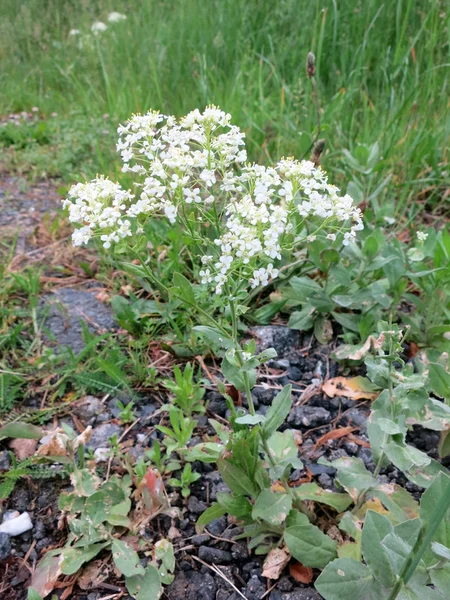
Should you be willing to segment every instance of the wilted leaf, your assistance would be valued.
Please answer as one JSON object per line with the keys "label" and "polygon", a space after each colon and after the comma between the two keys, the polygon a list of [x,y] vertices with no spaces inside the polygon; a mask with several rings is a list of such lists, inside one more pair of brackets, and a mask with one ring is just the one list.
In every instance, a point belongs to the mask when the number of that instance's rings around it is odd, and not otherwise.
{"label": "wilted leaf", "polygon": [[50,440],[46,443],[40,446],[38,450],[37,454],[41,456],[68,456],[68,452],[62,439],[60,435],[56,434],[57,435],[52,436]]}
{"label": "wilted leaf", "polygon": [[21,461],[34,455],[38,442],[36,439],[24,439],[18,438],[13,440],[9,443],[9,447],[13,450],[16,457],[19,461]]}
{"label": "wilted leaf", "polygon": [[374,400],[379,396],[379,392],[373,391],[374,387],[368,379],[360,376],[349,378],[341,376],[327,380],[322,386],[322,389],[329,397],[334,398],[335,396],[344,397],[355,400],[365,399]]}
{"label": "wilted leaf", "polygon": [[311,567],[305,567],[301,562],[296,562],[289,565],[289,572],[292,577],[297,581],[304,584],[309,584],[313,579],[313,571]]}
{"label": "wilted leaf", "polygon": [[83,590],[89,590],[97,587],[109,577],[109,569],[103,560],[95,560],[85,567],[77,580],[77,585]]}
{"label": "wilted leaf", "polygon": [[360,360],[366,356],[372,349],[375,350],[381,349],[385,340],[385,336],[382,332],[379,337],[369,336],[362,346],[357,346],[343,345],[338,347],[334,354],[338,360],[348,359],[353,360]]}
{"label": "wilted leaf", "polygon": [[61,565],[63,558],[60,550],[53,550],[46,553],[44,557],[39,561],[32,575],[31,582],[31,587],[44,599],[54,588],[60,575],[62,574]]}
{"label": "wilted leaf", "polygon": [[262,576],[271,579],[279,579],[283,570],[288,563],[291,557],[290,553],[284,548],[273,548],[268,554],[264,562],[263,567]]}
{"label": "wilted leaf", "polygon": [[338,428],[330,431],[325,434],[318,439],[315,444],[313,448],[312,453],[313,453],[321,446],[325,444],[330,440],[339,439],[346,436],[356,430],[356,428],[350,427],[341,427],[343,428]]}

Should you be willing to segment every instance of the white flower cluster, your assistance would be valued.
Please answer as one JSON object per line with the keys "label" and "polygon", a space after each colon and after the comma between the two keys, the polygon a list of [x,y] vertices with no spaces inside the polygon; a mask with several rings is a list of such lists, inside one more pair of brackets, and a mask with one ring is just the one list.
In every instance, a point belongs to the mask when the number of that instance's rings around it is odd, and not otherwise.
{"label": "white flower cluster", "polygon": [[117,148],[124,162],[123,171],[136,175],[136,194],[122,190],[118,184],[102,179],[73,187],[65,204],[69,209],[70,220],[83,226],[74,233],[74,243],[84,243],[94,235],[99,235],[105,246],[140,230],[145,220],[160,215],[173,224],[178,223],[196,242],[204,245],[205,256],[201,257],[202,267],[199,274],[202,283],[214,286],[217,294],[235,289],[235,284],[244,281],[251,287],[263,286],[279,274],[273,262],[281,259],[283,251],[305,241],[312,241],[321,229],[330,240],[343,231],[343,243],[347,244],[355,238],[356,231],[363,228],[361,214],[348,195],[340,196],[336,187],[329,184],[325,173],[311,162],[285,158],[274,167],[246,164],[243,132],[231,123],[231,116],[211,105],[202,112],[196,109],[180,120],[151,111],[144,115],[136,115],[118,129],[119,137]]}
{"label": "white flower cluster", "polygon": [[[109,29],[106,23],[102,21],[95,21],[90,28],[91,33],[86,33],[79,29],[71,29],[69,32],[69,36],[77,39],[78,47],[81,49],[86,46],[90,47],[93,43],[92,35],[97,37]],[[112,12],[107,15],[107,21],[111,24],[119,23],[127,19],[126,15],[115,11]]]}
{"label": "white flower cluster", "polygon": [[70,189],[67,199],[63,201],[63,206],[69,210],[69,218],[71,222],[83,224],[81,228],[75,230],[72,235],[73,243],[76,247],[87,243],[94,235],[98,235],[102,241],[105,248],[109,248],[112,242],[117,242],[124,238],[132,235],[130,220],[125,216],[134,197],[130,192],[122,189],[120,185],[104,178],[99,178],[85,184],[77,184]]}

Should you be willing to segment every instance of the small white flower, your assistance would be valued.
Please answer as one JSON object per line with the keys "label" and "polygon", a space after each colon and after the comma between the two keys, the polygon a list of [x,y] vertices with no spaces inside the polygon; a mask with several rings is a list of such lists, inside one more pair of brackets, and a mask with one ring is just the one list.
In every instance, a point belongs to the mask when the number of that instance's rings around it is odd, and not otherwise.
{"label": "small white flower", "polygon": [[126,15],[122,14],[123,13],[116,12],[112,11],[114,12],[109,13],[107,19],[108,21],[112,23],[116,23],[127,19]]}
{"label": "small white flower", "polygon": [[103,32],[107,30],[107,25],[104,23],[100,21],[99,21],[92,23],[91,30],[93,34],[94,32],[94,35],[98,35],[98,34]]}
{"label": "small white flower", "polygon": [[69,32],[69,36],[78,36],[82,34],[81,30],[77,29],[71,29]]}
{"label": "small white flower", "polygon": [[426,232],[419,231],[418,233],[417,231],[417,238],[419,242],[425,242],[428,237],[429,234]]}

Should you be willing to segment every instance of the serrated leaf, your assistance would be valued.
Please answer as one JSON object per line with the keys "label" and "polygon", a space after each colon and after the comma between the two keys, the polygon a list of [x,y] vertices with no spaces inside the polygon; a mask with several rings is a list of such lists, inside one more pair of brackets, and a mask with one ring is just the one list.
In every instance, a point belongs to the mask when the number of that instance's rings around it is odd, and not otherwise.
{"label": "serrated leaf", "polygon": [[144,575],[144,569],[140,563],[138,554],[125,542],[115,538],[112,542],[111,547],[113,560],[118,570],[126,577],[132,577],[136,575]]}
{"label": "serrated leaf", "polygon": [[137,600],[158,600],[162,593],[162,589],[159,572],[153,564],[148,564],[143,575],[138,575],[127,577],[125,581],[127,589],[131,596]]}
{"label": "serrated leaf", "polygon": [[379,600],[383,597],[382,592],[373,577],[368,567],[361,563],[349,558],[339,558],[331,562],[324,570],[316,581],[315,586],[318,592],[322,595],[325,600]]}
{"label": "serrated leaf", "polygon": [[262,428],[264,437],[267,439],[283,424],[290,411],[292,403],[291,395],[292,385],[287,385],[277,394],[265,415],[266,419]]}
{"label": "serrated leaf", "polygon": [[363,556],[365,561],[375,578],[385,587],[391,587],[395,582],[395,576],[387,554],[381,545],[382,540],[393,531],[393,526],[387,517],[373,511],[369,510],[366,515],[362,534],[361,547]]}
{"label": "serrated leaf", "polygon": [[260,519],[272,525],[279,525],[285,521],[292,507],[292,496],[285,493],[278,493],[274,492],[269,489],[266,489],[261,492],[257,498],[252,511],[252,516],[255,520]]}
{"label": "serrated leaf", "polygon": [[325,534],[317,527],[311,524],[307,516],[301,513],[292,511],[287,520],[287,526],[284,533],[284,539],[291,555],[304,565],[319,568],[323,568],[332,560],[337,556],[336,551],[337,543]]}

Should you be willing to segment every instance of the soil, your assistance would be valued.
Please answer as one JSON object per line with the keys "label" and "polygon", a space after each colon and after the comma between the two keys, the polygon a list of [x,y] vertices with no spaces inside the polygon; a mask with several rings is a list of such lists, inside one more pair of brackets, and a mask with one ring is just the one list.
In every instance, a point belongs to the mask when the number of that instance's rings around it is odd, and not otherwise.
{"label": "soil", "polygon": [[[269,362],[259,379],[253,394],[257,411],[264,414],[277,391],[288,382],[293,384],[293,407],[283,427],[295,430],[301,439],[300,456],[306,468],[292,472],[291,485],[309,479],[328,489],[335,490],[334,469],[317,463],[321,456],[331,461],[344,456],[360,457],[370,471],[375,469],[368,443],[366,424],[370,409],[370,401],[356,401],[343,397],[329,398],[321,389],[321,384],[328,379],[342,374],[340,365],[329,358],[334,345],[322,346],[309,337],[278,325],[255,328],[248,333],[256,338],[260,348],[276,347],[278,358]],[[273,582],[261,577],[263,558],[249,554],[245,541],[233,540],[241,530],[232,519],[222,517],[212,522],[201,535],[196,534],[195,525],[198,516],[215,500],[217,492],[228,490],[213,465],[194,463],[192,468],[202,476],[192,487],[190,497],[185,499],[167,484],[172,506],[180,507],[181,519],[159,518],[152,522],[145,533],[150,538],[171,535],[176,554],[176,574],[174,582],[166,588],[163,597],[170,600],[260,600],[320,600],[321,596],[309,585],[298,583],[286,573],[279,581]],[[34,529],[19,536],[4,541],[0,548],[0,598],[7,600],[25,600],[33,566],[49,549],[63,545],[67,531],[58,527],[58,498],[60,491],[69,488],[68,479],[34,480],[28,478],[20,480],[10,498],[3,503],[2,510],[29,511]],[[141,395],[133,410],[139,422],[129,430],[119,420],[117,398],[89,396],[69,414],[54,420],[56,426],[62,420],[74,427],[92,425],[93,431],[90,446],[93,450],[107,446],[109,437],[116,432],[136,461],[156,438],[163,437],[154,427],[160,423],[161,415],[153,416],[162,402],[159,394]],[[75,353],[83,348],[80,319],[84,319],[93,331],[114,330],[115,323],[109,307],[97,299],[96,292],[88,287],[73,287],[72,284],[42,298],[42,305],[49,305],[46,323],[53,346],[69,345]],[[0,201],[8,204],[7,217],[0,218],[0,227],[7,227],[24,217],[23,248],[27,247],[32,230],[37,224],[30,215],[55,211],[57,192],[40,193],[50,185],[38,184],[24,195],[10,177],[0,184]],[[97,600],[129,597],[122,583],[112,576],[96,588],[84,591],[75,588],[69,597],[75,600]],[[206,395],[208,414],[197,418],[196,441],[213,432],[206,417],[227,419],[226,402],[218,392],[210,390]],[[415,426],[409,441],[435,458],[438,435]],[[379,475],[381,481],[398,483],[417,495],[422,491],[408,482],[396,468],[389,468]],[[317,439],[333,429],[348,426],[354,428],[351,436],[333,439],[316,448]],[[0,469],[8,469],[7,445],[2,441],[0,449]],[[57,599],[65,592],[63,587],[54,591]]]}

